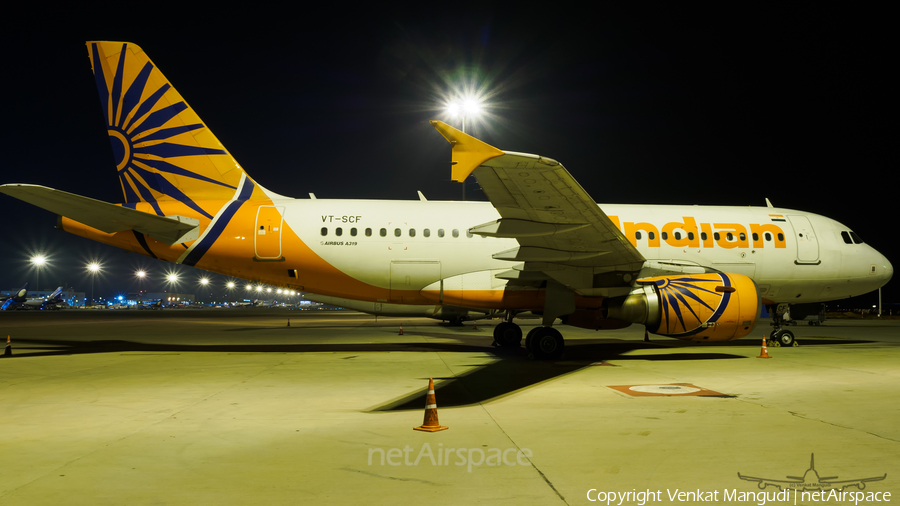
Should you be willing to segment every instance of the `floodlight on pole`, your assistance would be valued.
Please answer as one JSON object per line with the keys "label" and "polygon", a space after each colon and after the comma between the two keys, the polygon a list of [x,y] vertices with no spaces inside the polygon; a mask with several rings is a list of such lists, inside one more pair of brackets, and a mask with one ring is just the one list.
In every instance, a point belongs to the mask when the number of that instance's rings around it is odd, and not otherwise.
{"label": "floodlight on pole", "polygon": [[37,273],[37,281],[35,289],[37,293],[40,289],[40,274],[42,267],[46,264],[47,258],[43,254],[39,254],[34,256],[30,259],[31,263],[36,267]]}
{"label": "floodlight on pole", "polygon": [[139,305],[143,306],[142,301],[142,284],[143,280],[146,276],[146,272],[143,270],[139,270],[135,272],[135,276],[138,278],[139,284]]}
{"label": "floodlight on pole", "polygon": [[91,274],[91,305],[93,308],[94,302],[94,282],[96,275],[101,269],[101,265],[96,262],[92,262],[87,265],[87,268]]}

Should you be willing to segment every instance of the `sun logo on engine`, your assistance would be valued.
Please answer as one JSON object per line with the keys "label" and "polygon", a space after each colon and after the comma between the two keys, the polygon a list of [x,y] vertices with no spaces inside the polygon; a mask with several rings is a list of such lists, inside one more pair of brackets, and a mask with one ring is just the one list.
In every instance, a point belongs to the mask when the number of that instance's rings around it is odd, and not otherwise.
{"label": "sun logo on engine", "polygon": [[156,202],[167,197],[178,201],[211,219],[211,215],[198,205],[179,188],[193,181],[236,189],[235,187],[202,175],[195,170],[204,164],[209,165],[204,159],[210,155],[229,155],[225,149],[202,147],[197,142],[198,133],[206,128],[194,114],[183,115],[189,108],[149,59],[139,68],[140,62],[127,62],[128,44],[123,44],[114,69],[109,68],[113,61],[101,58],[97,43],[91,43],[91,50],[95,81],[100,98],[117,169],[126,203],[149,202],[159,215],[163,214]]}
{"label": "sun logo on engine", "polygon": [[666,335],[681,336],[697,333],[718,320],[728,303],[731,292],[717,290],[717,286],[731,286],[728,276],[721,274],[706,274],[681,277],[664,277],[653,280],[659,293],[662,315],[660,330],[664,327]]}

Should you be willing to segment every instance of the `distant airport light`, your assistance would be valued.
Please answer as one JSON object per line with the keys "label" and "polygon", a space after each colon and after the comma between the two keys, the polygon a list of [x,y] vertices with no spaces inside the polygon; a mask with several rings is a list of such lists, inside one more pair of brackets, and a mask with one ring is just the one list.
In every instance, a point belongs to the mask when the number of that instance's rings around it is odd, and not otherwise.
{"label": "distant airport light", "polygon": [[228,282],[226,286],[228,287],[226,288],[233,289],[235,287],[235,283],[233,282]]}
{"label": "distant airport light", "polygon": [[146,272],[142,270],[138,270],[135,274],[138,278],[142,279],[146,276]]}
{"label": "distant airport light", "polygon": [[101,267],[99,263],[94,262],[89,264],[88,263],[87,269],[93,273],[96,273],[100,271]]}
{"label": "distant airport light", "polygon": [[261,286],[257,286],[256,289],[257,292],[261,292],[263,291],[263,287]]}
{"label": "distant airport light", "polygon": [[36,266],[40,267],[44,265],[45,265],[46,261],[47,260],[45,256],[41,255],[37,255],[31,258],[31,262]]}
{"label": "distant airport light", "polygon": [[200,281],[201,285],[203,285],[205,286],[209,284],[209,279],[207,278],[201,278]]}
{"label": "distant airport light", "polygon": [[173,283],[177,282],[179,278],[178,279],[178,275],[174,273],[169,273],[166,278],[168,282]]}

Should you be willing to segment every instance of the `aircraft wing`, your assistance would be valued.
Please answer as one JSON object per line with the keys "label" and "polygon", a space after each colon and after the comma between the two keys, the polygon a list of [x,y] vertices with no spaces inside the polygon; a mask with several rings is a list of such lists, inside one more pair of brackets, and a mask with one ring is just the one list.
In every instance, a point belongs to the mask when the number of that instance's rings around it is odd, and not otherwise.
{"label": "aircraft wing", "polygon": [[520,247],[496,253],[493,257],[523,264],[504,278],[509,279],[535,279],[537,275],[553,279],[584,296],[614,296],[627,294],[631,289],[631,280],[636,278],[646,260],[565,168],[556,160],[531,154],[501,151],[440,121],[431,121],[432,125],[452,144],[452,180],[463,181],[472,173],[500,215],[499,220],[469,228],[471,233],[493,237],[516,238]]}
{"label": "aircraft wing", "polygon": [[134,230],[148,236],[170,245],[195,239],[199,236],[198,220],[179,216],[171,217],[154,215],[117,205],[38,185],[18,184],[0,185],[0,192],[54,213],[71,219],[110,234],[127,230]]}

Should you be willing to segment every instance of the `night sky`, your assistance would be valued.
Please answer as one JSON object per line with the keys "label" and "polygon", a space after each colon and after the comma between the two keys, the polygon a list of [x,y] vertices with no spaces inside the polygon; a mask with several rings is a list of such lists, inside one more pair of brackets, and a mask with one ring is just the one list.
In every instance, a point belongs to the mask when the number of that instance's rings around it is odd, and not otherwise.
{"label": "night sky", "polygon": [[[218,14],[124,13],[114,21],[79,22],[58,11],[49,20],[34,12],[8,16],[4,33],[2,182],[39,184],[110,202],[123,201],[84,42],[88,40],[118,40],[138,43],[231,153],[261,185],[289,197],[415,199],[419,189],[431,200],[458,200],[461,185],[449,182],[450,146],[426,121],[445,118],[442,103],[462,86],[483,91],[489,114],[468,131],[500,149],[535,153],[559,160],[599,203],[763,205],[767,196],[774,205],[826,215],[850,227],[897,266],[900,262],[893,226],[898,188],[895,123],[896,57],[889,12],[819,6],[763,9],[751,5],[702,7],[644,4],[639,7],[599,7],[599,13],[526,11],[495,8],[359,12],[346,5],[334,11],[288,15],[284,12],[232,11]],[[56,216],[0,194],[4,218],[0,227],[0,290],[36,281],[27,259],[35,252],[48,254],[51,264],[40,273],[43,290],[61,285],[89,292],[88,259],[100,259],[105,269],[94,285],[97,297],[137,290],[133,272],[139,265],[150,272],[143,288],[162,289],[164,272],[174,266],[54,230]],[[181,291],[192,293],[202,271],[178,266],[186,279]],[[895,280],[884,289],[885,301],[900,302]],[[470,199],[486,200],[473,181],[466,192]],[[223,292],[224,276],[211,277]]]}

